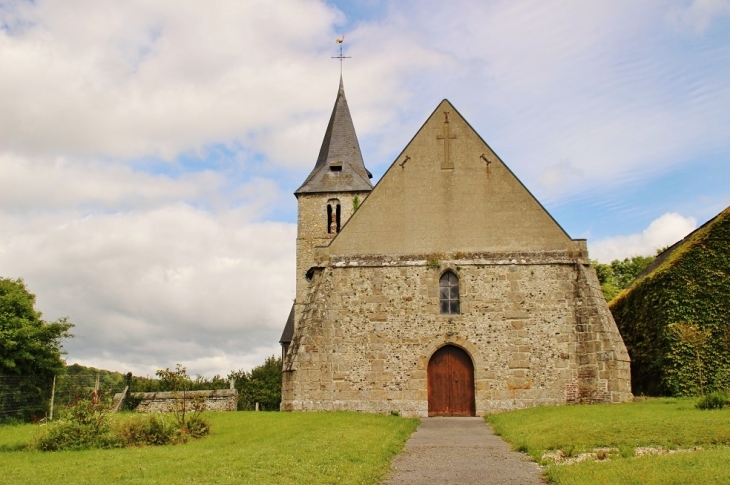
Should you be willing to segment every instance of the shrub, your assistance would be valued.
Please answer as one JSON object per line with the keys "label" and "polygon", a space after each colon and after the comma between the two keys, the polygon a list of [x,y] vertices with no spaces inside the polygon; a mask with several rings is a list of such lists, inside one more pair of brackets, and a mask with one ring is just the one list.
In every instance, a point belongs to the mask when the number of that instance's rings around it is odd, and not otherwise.
{"label": "shrub", "polygon": [[149,445],[163,445],[176,442],[177,428],[172,419],[165,415],[152,414],[144,416],[136,416],[119,422],[116,428],[116,432],[124,446]]}
{"label": "shrub", "polygon": [[696,403],[695,407],[702,410],[717,409],[721,409],[725,407],[728,403],[728,396],[721,392],[713,392],[703,397]]}
{"label": "shrub", "polygon": [[109,417],[109,401],[101,398],[100,394],[94,393],[90,400],[81,400],[67,409],[63,414],[63,419],[49,425],[38,434],[31,448],[44,451],[77,450],[95,448],[112,448],[142,445],[160,445],[185,443],[190,439],[200,438],[209,434],[211,424],[200,415],[201,408],[198,404],[188,413],[153,414],[142,416],[134,416],[111,423]]}
{"label": "shrub", "polygon": [[46,429],[37,436],[33,447],[43,451],[53,451],[77,449],[102,448],[112,448],[120,446],[119,440],[112,432],[109,420],[109,399],[105,399],[101,392],[93,392],[91,399],[80,400],[75,404],[70,406],[63,411],[61,420],[46,427]]}
{"label": "shrub", "polygon": [[199,415],[195,415],[189,419],[184,429],[188,430],[190,437],[195,438],[200,438],[209,434],[210,430],[210,423],[205,419]]}
{"label": "shrub", "polygon": [[116,428],[116,432],[121,442],[126,446],[153,445],[160,445],[186,443],[190,439],[202,438],[210,433],[210,423],[200,416],[193,416],[188,419],[185,426],[179,426],[175,418],[169,414],[151,414],[144,416],[136,416],[120,422]]}

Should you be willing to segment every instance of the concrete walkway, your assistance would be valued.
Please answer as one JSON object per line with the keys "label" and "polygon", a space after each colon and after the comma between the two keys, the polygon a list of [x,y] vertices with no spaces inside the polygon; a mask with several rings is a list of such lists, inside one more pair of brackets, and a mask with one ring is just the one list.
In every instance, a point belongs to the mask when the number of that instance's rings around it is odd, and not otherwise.
{"label": "concrete walkway", "polygon": [[482,418],[463,418],[433,417],[422,419],[422,423],[408,441],[403,452],[395,458],[388,478],[385,483],[389,485],[417,484],[421,485],[436,484],[458,484],[462,485],[481,484],[539,485],[544,483],[540,477],[541,473],[540,468],[523,454],[512,451],[509,445],[496,436]]}

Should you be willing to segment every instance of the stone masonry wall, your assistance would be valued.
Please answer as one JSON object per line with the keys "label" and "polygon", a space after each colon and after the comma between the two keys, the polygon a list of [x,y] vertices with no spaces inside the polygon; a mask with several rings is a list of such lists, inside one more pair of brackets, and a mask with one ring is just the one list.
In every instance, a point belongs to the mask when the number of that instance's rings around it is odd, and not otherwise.
{"label": "stone masonry wall", "polygon": [[[474,361],[477,414],[541,405],[580,402],[625,401],[631,399],[628,356],[613,321],[596,299],[594,270],[565,251],[528,253],[468,255],[459,259],[442,257],[438,270],[431,259],[370,257],[366,260],[334,260],[315,274],[303,297],[302,321],[284,361],[282,410],[353,410],[383,413],[396,411],[406,416],[427,416],[427,366],[431,355],[446,343],[462,347]],[[438,283],[441,273],[451,268],[460,278],[461,315],[441,315],[438,306]]]}
{"label": "stone masonry wall", "polygon": [[309,283],[304,276],[311,267],[321,263],[320,259],[317,254],[317,247],[327,246],[337,234],[336,232],[327,233],[327,202],[333,199],[338,200],[341,206],[341,228],[345,225],[353,213],[353,199],[357,195],[362,204],[369,192],[346,192],[341,193],[313,194],[298,194],[298,220],[297,243],[296,280],[297,292],[295,306],[295,322],[298,322],[303,309],[302,304],[305,298]]}
{"label": "stone masonry wall", "polygon": [[595,270],[578,264],[578,276],[576,280],[576,327],[578,362],[578,380],[576,394],[568,396],[568,401],[585,403],[602,402],[623,402],[631,399],[630,358],[612,315],[606,304]]}
{"label": "stone masonry wall", "polygon": [[[190,391],[186,392],[185,396],[189,403],[197,396],[205,396],[205,411],[237,411],[238,393],[236,389],[224,389],[222,390],[212,390]],[[143,393],[132,393],[131,397],[142,400],[135,410],[136,412],[168,412],[172,411],[178,399],[182,398],[182,393],[162,392],[147,392]]]}

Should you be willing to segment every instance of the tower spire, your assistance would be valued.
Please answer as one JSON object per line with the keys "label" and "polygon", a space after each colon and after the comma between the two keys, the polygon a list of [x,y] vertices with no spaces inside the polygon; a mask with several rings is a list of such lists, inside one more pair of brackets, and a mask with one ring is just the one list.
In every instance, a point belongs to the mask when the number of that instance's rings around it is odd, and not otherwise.
{"label": "tower spire", "polygon": [[314,168],[303,184],[295,193],[354,192],[368,192],[372,190],[371,175],[365,166],[345,94],[343,79],[341,75],[338,93],[324,137],[318,157]]}

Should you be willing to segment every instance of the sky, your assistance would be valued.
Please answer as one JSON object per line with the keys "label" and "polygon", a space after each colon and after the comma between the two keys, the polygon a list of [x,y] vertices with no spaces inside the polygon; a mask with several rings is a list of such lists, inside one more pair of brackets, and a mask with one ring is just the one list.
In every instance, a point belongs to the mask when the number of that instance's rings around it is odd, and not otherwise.
{"label": "sky", "polygon": [[144,375],[182,362],[190,373],[210,376],[260,365],[267,356],[279,354],[278,340],[294,296],[296,198],[292,195],[314,165],[337,91],[340,72],[335,39],[345,34],[344,85],[365,161],[377,181],[443,98],[448,98],[573,238],[587,238],[591,257],[600,261],[650,254],[677,241],[730,204],[730,0],[567,0],[419,1],[227,0],[128,0],[0,1],[0,277],[23,278],[47,321],[68,316],[76,337],[65,342],[67,362]]}

